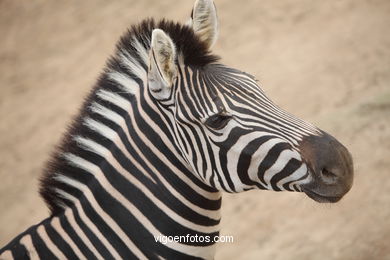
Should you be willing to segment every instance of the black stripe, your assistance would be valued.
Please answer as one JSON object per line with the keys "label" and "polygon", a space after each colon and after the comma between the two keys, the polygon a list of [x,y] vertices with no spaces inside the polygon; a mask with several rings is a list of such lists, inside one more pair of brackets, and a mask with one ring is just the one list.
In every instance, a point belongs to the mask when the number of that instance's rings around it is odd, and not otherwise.
{"label": "black stripe", "polygon": [[52,241],[58,248],[66,257],[68,259],[76,259],[78,258],[73,250],[63,238],[51,225],[51,223],[47,223],[47,225],[45,225],[45,229],[48,235],[48,236]]}
{"label": "black stripe", "polygon": [[[149,259],[155,259],[155,253],[166,256],[171,256],[167,259],[181,259],[181,257],[185,257],[185,255],[168,248],[164,244],[156,243],[152,234],[142,225],[137,218],[123,206],[124,205],[110,196],[103,187],[96,183],[96,190],[100,190],[94,196],[103,210],[110,213],[112,217],[126,234],[128,234],[134,243],[145,255]],[[218,233],[207,234],[201,233],[184,228],[174,222],[159,209],[150,204],[150,202],[141,197],[140,191],[135,188],[130,189],[126,183],[123,183],[124,187],[129,193],[125,195],[131,195],[132,198],[138,198],[133,201],[135,206],[151,221],[162,234],[171,235],[183,235],[187,234],[196,235],[217,235]],[[206,243],[198,246],[202,246],[209,245]],[[123,188],[118,189],[123,192]]]}
{"label": "black stripe", "polygon": [[[270,182],[273,190],[276,191],[280,191],[280,189],[281,188],[277,187],[277,183],[281,180],[289,176],[290,175],[299,168],[302,164],[302,162],[294,158],[293,158],[289,160],[289,161],[285,166],[280,172],[276,174],[272,177]],[[287,190],[291,191],[291,189],[287,187],[286,191]]]}
{"label": "black stripe", "polygon": [[[85,213],[88,217],[91,222],[93,222],[98,229],[123,259],[135,259],[136,257],[130,250],[128,247],[121,239],[113,230],[103,219],[95,210],[89,201],[85,200],[85,201],[82,205],[83,209]],[[112,212],[105,212],[109,215]],[[92,182],[91,184],[93,187],[94,185]]]}
{"label": "black stripe", "polygon": [[65,215],[61,215],[59,216],[60,222],[62,227],[74,243],[79,249],[82,253],[87,259],[97,259],[97,258],[92,252],[85,244],[77,234],[66,218],[66,216]]}
{"label": "black stripe", "polygon": [[[82,230],[86,236],[94,246],[95,248],[100,254],[104,259],[114,259],[114,258],[108,250],[103,244],[82,220],[77,209],[73,206],[72,210],[75,220],[78,225]],[[81,204],[85,203],[85,199],[86,198],[82,197],[80,198]]]}
{"label": "black stripe", "polygon": [[[166,164],[145,145],[140,137],[135,134],[133,136],[135,142],[138,147],[150,161],[154,166],[154,167],[165,174],[159,176],[164,178],[181,194],[188,200],[193,202],[194,204],[206,209],[215,210],[220,208],[221,203],[220,199],[216,200],[211,200],[200,195],[179,178],[177,176]],[[96,142],[106,147],[109,147],[113,154],[121,164],[123,168],[128,170],[130,175],[131,174],[147,186],[151,187],[152,183],[149,178],[148,178],[132,164],[130,160],[125,156],[123,154],[111,140],[100,138],[100,135],[95,133],[93,139]],[[116,131],[133,159],[137,160],[145,171],[149,173],[155,180],[159,182],[159,180],[155,174],[160,174],[152,172],[152,171],[139,156],[139,155],[130,144],[122,129],[107,120],[103,118],[97,118],[105,124],[110,124],[112,128],[117,128]],[[97,165],[101,164],[103,158],[88,151],[84,151],[85,159]],[[168,192],[161,182],[160,184],[161,188],[157,189],[154,187],[150,190],[164,190],[164,195]],[[111,175],[106,178],[110,179]],[[197,182],[201,182],[198,179]]]}
{"label": "black stripe", "polygon": [[248,170],[252,161],[253,160],[254,160],[253,156],[254,154],[261,146],[263,144],[274,137],[275,136],[265,135],[267,136],[262,136],[259,138],[257,138],[248,143],[245,147],[241,152],[238,162],[237,168],[238,170],[238,174],[241,181],[243,183],[250,186],[255,186],[261,189],[267,189],[261,183],[257,182],[254,181],[249,178],[249,175]]}
{"label": "black stripe", "polygon": [[289,149],[292,147],[287,143],[282,142],[284,143],[278,143],[276,144],[270,149],[265,157],[261,163],[258,170],[258,177],[262,183],[265,183],[264,178],[264,174],[266,170],[273,166],[273,165],[277,160],[281,152],[285,150]]}
{"label": "black stripe", "polygon": [[45,243],[38,234],[37,231],[37,229],[35,229],[30,233],[31,237],[32,243],[40,259],[58,259],[50,250],[46,245]]}
{"label": "black stripe", "polygon": [[[10,249],[12,251],[12,255],[15,260],[23,259],[24,260],[30,259],[30,258],[29,254],[24,245],[23,245],[18,242],[14,244]],[[0,256],[2,253],[4,252],[0,252]]]}
{"label": "black stripe", "polygon": [[[298,182],[305,179],[309,176],[309,174],[307,171],[306,174],[298,179],[297,180],[293,180],[284,184],[283,187],[284,189],[289,190],[288,186],[292,183],[294,182]],[[293,186],[293,190],[298,191],[299,191],[298,186],[298,184],[294,184]]]}

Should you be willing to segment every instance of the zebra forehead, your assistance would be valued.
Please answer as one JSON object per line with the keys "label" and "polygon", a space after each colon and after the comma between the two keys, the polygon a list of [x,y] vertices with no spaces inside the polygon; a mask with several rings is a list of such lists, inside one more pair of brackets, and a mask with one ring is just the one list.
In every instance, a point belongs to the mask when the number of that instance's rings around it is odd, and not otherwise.
{"label": "zebra forehead", "polygon": [[260,93],[264,91],[258,86],[258,82],[256,78],[252,75],[242,71],[219,64],[215,63],[207,65],[204,69],[198,71],[202,71],[200,74],[204,73],[203,78],[207,78],[203,81],[205,84],[205,88],[214,93],[213,94],[212,97],[218,92],[217,96],[226,96],[226,95],[231,97],[238,93],[244,93],[250,95],[260,91]]}
{"label": "zebra forehead", "polygon": [[195,33],[192,27],[164,19],[156,22],[154,19],[146,19],[137,25],[133,25],[121,38],[117,45],[118,51],[126,50],[132,57],[139,57],[141,62],[144,63],[144,59],[135,45],[131,44],[135,40],[140,43],[145,50],[150,50],[150,44],[152,31],[157,28],[162,30],[169,35],[175,45],[178,54],[178,58],[184,61],[185,65],[188,65],[202,67],[208,64],[213,63],[219,60],[218,56],[212,54],[208,48],[207,44],[202,41]]}

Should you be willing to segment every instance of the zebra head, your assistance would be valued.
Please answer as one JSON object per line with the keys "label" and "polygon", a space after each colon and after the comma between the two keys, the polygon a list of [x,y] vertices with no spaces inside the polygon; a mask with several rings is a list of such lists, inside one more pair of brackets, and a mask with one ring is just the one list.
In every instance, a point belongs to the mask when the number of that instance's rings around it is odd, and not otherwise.
{"label": "zebra head", "polygon": [[[171,120],[172,132],[174,132],[176,145],[196,176],[212,187],[229,192],[239,192],[256,188],[277,191],[303,191],[311,198],[319,202],[337,202],[351,188],[353,177],[352,159],[347,149],[334,138],[311,124],[293,116],[275,105],[264,93],[253,76],[235,69],[216,63],[216,58],[208,52],[216,40],[218,31],[216,10],[212,0],[196,0],[187,29],[193,31],[201,45],[188,43],[184,47],[180,40],[171,38],[163,29],[154,29],[152,33],[147,81],[150,95]],[[204,51],[210,62],[201,65],[187,64],[182,49],[197,46],[193,52]]]}

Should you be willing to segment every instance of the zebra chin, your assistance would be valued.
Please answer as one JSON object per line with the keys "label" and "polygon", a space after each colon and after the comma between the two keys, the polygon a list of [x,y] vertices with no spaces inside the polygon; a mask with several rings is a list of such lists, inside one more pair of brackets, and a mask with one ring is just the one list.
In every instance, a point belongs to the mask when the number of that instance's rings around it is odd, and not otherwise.
{"label": "zebra chin", "polygon": [[321,203],[335,203],[341,200],[344,195],[330,195],[332,196],[326,195],[322,195],[312,191],[308,189],[302,188],[302,191],[309,197],[315,201]]}
{"label": "zebra chin", "polygon": [[333,137],[325,132],[321,132],[321,135],[316,136],[314,135],[305,137],[300,144],[300,148],[302,156],[309,168],[310,180],[308,183],[301,185],[301,189],[307,196],[316,201],[322,203],[334,203],[340,201],[351,188],[353,183],[353,177],[354,173],[352,157],[347,148]]}

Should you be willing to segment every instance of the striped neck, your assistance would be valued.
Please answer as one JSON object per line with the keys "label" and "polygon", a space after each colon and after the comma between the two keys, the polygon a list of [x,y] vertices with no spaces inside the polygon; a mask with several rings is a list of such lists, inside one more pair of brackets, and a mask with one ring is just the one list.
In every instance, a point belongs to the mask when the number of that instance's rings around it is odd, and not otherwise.
{"label": "striped neck", "polygon": [[[123,237],[130,239],[133,245],[148,258],[158,255],[169,258],[191,255],[209,258],[213,255],[215,247],[213,242],[193,242],[161,244],[156,242],[154,237],[162,235],[169,236],[218,236],[220,217],[221,193],[203,182],[196,176],[183,158],[175,140],[173,127],[168,114],[163,112],[163,108],[150,97],[146,83],[148,48],[150,44],[142,35],[124,36],[132,41],[123,49],[123,39],[114,58],[109,61],[108,67],[85,102],[82,111],[65,137],[64,141],[51,162],[43,179],[41,193],[50,207],[55,218],[66,218],[83,214],[86,218],[83,223],[90,219],[102,236],[91,234],[90,238],[87,226],[83,231],[89,240],[93,236],[100,237],[110,237],[110,243],[117,242],[119,249],[128,244]],[[111,228],[122,231],[122,237]],[[106,226],[106,222],[114,225]],[[100,246],[94,245],[98,250]]]}

